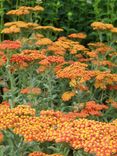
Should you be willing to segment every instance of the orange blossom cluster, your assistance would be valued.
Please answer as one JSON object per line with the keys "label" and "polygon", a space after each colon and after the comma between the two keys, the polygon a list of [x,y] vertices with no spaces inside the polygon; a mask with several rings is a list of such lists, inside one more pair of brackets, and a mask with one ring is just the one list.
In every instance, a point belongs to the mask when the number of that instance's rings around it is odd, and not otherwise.
{"label": "orange blossom cluster", "polygon": [[29,156],[64,156],[61,154],[48,154],[41,152],[33,152],[28,155]]}
{"label": "orange blossom cluster", "polygon": [[20,41],[14,41],[8,40],[4,40],[4,41],[0,43],[0,50],[4,50],[9,49],[9,50],[18,49],[22,46],[21,45]]}
{"label": "orange blossom cluster", "polygon": [[87,152],[96,154],[96,156],[111,156],[111,154],[113,154],[117,153],[117,122],[115,119],[113,122],[109,123],[100,122],[91,120],[83,119],[79,119],[79,120],[72,118],[69,114],[63,113],[59,111],[56,112],[52,110],[45,111],[41,111],[39,117],[35,117],[35,110],[28,106],[19,105],[18,107],[11,109],[7,106],[0,106],[0,119],[1,117],[0,124],[0,129],[13,128],[13,132],[24,136],[25,141],[36,141],[43,142],[47,141],[64,142],[68,143],[69,145],[75,149],[83,149]]}
{"label": "orange blossom cluster", "polygon": [[8,11],[7,14],[8,15],[17,15],[17,16],[29,14],[32,10],[34,12],[37,11],[35,12],[42,11],[44,10],[44,8],[40,6],[30,7],[25,6],[21,6],[21,7],[18,8],[20,9],[12,10]]}

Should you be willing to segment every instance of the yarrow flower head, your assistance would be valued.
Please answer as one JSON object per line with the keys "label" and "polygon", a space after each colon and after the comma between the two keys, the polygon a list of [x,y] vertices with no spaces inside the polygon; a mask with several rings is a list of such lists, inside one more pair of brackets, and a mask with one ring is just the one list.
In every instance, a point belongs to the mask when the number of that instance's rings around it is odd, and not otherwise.
{"label": "yarrow flower head", "polygon": [[18,41],[4,40],[4,41],[0,43],[0,50],[4,50],[9,49],[10,50],[17,49],[21,48],[21,43],[22,42]]}

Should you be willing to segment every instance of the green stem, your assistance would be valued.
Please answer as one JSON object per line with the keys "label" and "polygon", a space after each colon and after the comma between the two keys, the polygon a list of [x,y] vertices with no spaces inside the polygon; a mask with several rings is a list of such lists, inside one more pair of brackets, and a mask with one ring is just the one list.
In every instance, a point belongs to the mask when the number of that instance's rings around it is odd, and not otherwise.
{"label": "green stem", "polygon": [[[4,0],[1,2],[0,8],[2,11],[0,17],[1,18],[0,23],[0,24],[1,25],[0,32],[2,28],[3,28],[4,21],[3,16],[4,18],[4,7],[3,6]],[[0,33],[0,41],[2,41],[2,36],[1,32]]]}
{"label": "green stem", "polygon": [[17,9],[19,4],[19,0],[17,0],[16,3],[16,9]]}
{"label": "green stem", "polygon": [[53,89],[52,86],[52,78],[51,80],[52,76],[51,78],[51,73],[48,73],[47,79],[48,83],[48,90],[50,101],[49,99],[50,103],[49,106],[50,104],[50,108],[53,108],[53,103],[52,90]]}
{"label": "green stem", "polygon": [[98,31],[99,39],[100,42],[103,42],[103,37],[102,32]]}
{"label": "green stem", "polygon": [[7,74],[8,72],[8,76],[10,83],[10,91],[11,95],[10,106],[12,109],[14,106],[14,79],[12,74],[9,68],[10,66],[10,62],[8,57],[7,59],[6,68]]}

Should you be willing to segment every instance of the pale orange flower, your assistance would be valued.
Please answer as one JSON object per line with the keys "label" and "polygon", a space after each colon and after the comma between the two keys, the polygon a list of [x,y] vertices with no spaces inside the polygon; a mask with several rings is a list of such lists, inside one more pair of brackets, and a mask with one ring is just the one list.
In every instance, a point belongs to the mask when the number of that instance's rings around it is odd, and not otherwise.
{"label": "pale orange flower", "polygon": [[113,33],[117,33],[117,28],[115,27],[111,29],[112,34]]}
{"label": "pale orange flower", "polygon": [[19,33],[20,32],[20,28],[14,25],[8,28],[5,28],[0,32],[6,34]]}
{"label": "pale orange flower", "polygon": [[37,95],[41,94],[41,89],[36,87],[30,88],[28,87],[23,89],[19,92],[22,94],[30,94]]}
{"label": "pale orange flower", "polygon": [[48,38],[41,38],[40,40],[36,42],[36,45],[43,46],[52,44],[52,41]]}
{"label": "pale orange flower", "polygon": [[49,30],[57,32],[60,32],[64,30],[62,28],[58,28],[51,26],[39,26],[34,29],[36,30]]}
{"label": "pale orange flower", "polygon": [[108,24],[101,22],[94,22],[91,24],[91,28],[92,26],[94,30],[110,30],[114,27],[113,26],[112,24]]}
{"label": "pale orange flower", "polygon": [[68,37],[73,38],[79,39],[83,39],[87,37],[87,35],[83,33],[74,33],[69,35],[68,36]]}
{"label": "pale orange flower", "polygon": [[72,97],[75,96],[75,92],[69,91],[65,92],[62,94],[62,99],[63,101],[67,101],[71,100]]}

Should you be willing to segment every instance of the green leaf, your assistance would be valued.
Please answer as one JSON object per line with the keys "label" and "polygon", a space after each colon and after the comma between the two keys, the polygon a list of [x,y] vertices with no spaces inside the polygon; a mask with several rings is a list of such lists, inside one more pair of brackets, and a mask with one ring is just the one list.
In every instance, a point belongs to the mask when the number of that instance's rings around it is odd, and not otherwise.
{"label": "green leaf", "polygon": [[1,145],[0,148],[0,156],[4,156],[5,146]]}

